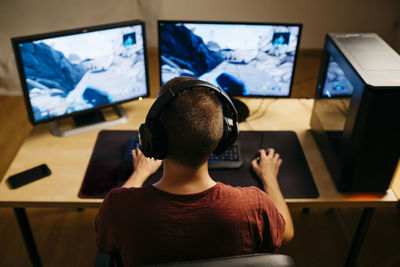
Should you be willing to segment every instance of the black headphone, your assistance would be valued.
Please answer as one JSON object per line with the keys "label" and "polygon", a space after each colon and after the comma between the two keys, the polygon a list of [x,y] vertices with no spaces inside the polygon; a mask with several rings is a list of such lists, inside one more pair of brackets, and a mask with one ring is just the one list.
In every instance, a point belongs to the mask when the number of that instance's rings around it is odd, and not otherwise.
{"label": "black headphone", "polygon": [[166,91],[158,97],[151,107],[146,117],[146,121],[139,127],[139,147],[144,155],[147,157],[152,157],[158,159],[164,159],[167,155],[167,139],[165,129],[160,119],[160,116],[164,109],[184,90],[191,89],[195,87],[204,87],[215,91],[221,102],[223,110],[223,135],[217,147],[213,153],[217,155],[220,154],[233,145],[237,138],[239,133],[238,124],[238,117],[236,109],[228,95],[221,89],[207,82],[199,80],[190,80],[180,83]]}

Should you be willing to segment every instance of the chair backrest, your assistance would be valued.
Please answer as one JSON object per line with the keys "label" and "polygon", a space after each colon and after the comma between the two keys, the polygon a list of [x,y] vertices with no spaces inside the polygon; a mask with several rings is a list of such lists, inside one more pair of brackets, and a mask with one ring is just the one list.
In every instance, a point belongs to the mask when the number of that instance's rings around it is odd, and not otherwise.
{"label": "chair backrest", "polygon": [[[170,263],[147,265],[145,266],[162,267],[201,267],[223,267],[227,266],[232,267],[295,267],[295,264],[293,260],[290,256],[279,254],[273,254],[267,253],[265,254],[251,254],[226,257],[193,261],[183,262]],[[114,260],[112,255],[99,251],[96,258],[95,267],[103,267],[122,266],[121,262],[119,261],[115,264]]]}
{"label": "chair backrest", "polygon": [[94,267],[123,267],[121,258],[120,257],[118,253],[108,253],[101,251],[103,250],[98,250],[98,252],[95,259]]}
{"label": "chair backrest", "polygon": [[292,258],[286,255],[278,254],[249,254],[247,255],[243,255],[228,257],[209,259],[194,261],[161,264],[147,265],[145,266],[164,267],[201,267],[253,267],[296,267]]}

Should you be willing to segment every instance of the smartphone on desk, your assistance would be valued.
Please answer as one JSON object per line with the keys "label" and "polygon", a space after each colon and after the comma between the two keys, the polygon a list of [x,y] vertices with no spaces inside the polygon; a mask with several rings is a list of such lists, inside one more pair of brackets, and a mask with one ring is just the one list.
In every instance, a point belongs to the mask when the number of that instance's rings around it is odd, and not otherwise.
{"label": "smartphone on desk", "polygon": [[38,166],[16,174],[15,174],[11,176],[7,179],[7,183],[9,184],[10,188],[15,189],[22,186],[42,178],[50,175],[51,171],[50,170],[46,164],[43,164]]}

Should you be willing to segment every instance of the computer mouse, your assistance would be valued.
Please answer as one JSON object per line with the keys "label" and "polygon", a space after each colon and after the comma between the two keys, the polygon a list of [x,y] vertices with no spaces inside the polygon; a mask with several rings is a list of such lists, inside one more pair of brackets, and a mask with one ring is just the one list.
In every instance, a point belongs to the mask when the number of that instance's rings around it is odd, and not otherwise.
{"label": "computer mouse", "polygon": [[253,159],[256,159],[258,164],[259,164],[260,160],[260,154],[261,153],[257,152],[254,157]]}

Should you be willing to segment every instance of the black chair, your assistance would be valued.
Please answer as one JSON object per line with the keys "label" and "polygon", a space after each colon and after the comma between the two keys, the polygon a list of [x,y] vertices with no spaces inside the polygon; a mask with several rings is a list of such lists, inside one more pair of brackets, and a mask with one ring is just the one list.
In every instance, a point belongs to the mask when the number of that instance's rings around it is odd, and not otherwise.
{"label": "black chair", "polygon": [[[159,267],[187,267],[191,266],[198,267],[223,267],[227,266],[232,267],[295,267],[293,259],[286,255],[265,253],[267,254],[253,254],[241,255],[235,256],[201,260],[182,262],[170,263],[147,265],[145,266],[152,267],[150,266]],[[119,267],[123,265],[120,260],[115,260],[115,255],[107,254],[103,252],[99,251],[96,258],[95,267],[110,267],[117,266]]]}

